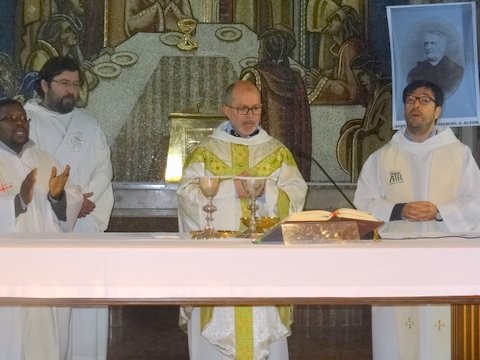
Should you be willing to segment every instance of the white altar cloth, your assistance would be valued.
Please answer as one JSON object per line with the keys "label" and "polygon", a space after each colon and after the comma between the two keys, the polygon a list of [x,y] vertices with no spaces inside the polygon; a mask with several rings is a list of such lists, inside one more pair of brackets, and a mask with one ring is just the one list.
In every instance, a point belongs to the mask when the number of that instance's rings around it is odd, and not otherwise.
{"label": "white altar cloth", "polygon": [[78,303],[89,299],[96,303],[139,302],[178,303],[187,302],[196,303],[219,302],[258,301],[262,299],[283,299],[323,303],[321,299],[368,299],[357,303],[376,303],[376,299],[409,298],[444,299],[448,304],[451,297],[469,298],[464,303],[480,301],[480,238],[471,239],[455,238],[350,242],[291,246],[266,244],[256,245],[245,239],[190,240],[188,234],[165,233],[102,233],[97,234],[13,234],[0,236],[0,303],[11,303],[13,299],[61,299]]}

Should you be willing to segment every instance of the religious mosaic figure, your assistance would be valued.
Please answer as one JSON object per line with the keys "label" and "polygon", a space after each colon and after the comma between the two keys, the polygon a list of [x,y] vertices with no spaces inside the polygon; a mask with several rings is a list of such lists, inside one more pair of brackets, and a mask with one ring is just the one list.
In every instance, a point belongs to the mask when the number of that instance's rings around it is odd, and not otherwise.
{"label": "religious mosaic figure", "polygon": [[392,90],[390,81],[383,75],[378,58],[372,54],[363,54],[356,57],[352,63],[352,68],[359,82],[367,89],[368,93],[363,104],[366,108],[365,116],[361,119],[353,119],[349,120],[342,126],[337,144],[337,159],[341,167],[350,177],[351,181],[356,181],[363,165],[369,155],[389,141],[394,133],[392,129]]}
{"label": "religious mosaic figure", "polygon": [[298,72],[290,68],[289,57],[296,45],[293,34],[288,31],[270,29],[261,34],[259,38],[259,60],[257,64],[242,71],[241,78],[253,82],[261,92],[262,105],[261,126],[267,133],[283,143],[292,153],[302,175],[307,182],[310,178],[311,156],[311,119],[306,90],[303,79]]}
{"label": "religious mosaic figure", "polygon": [[55,56],[69,56],[73,58],[77,58],[79,51],[78,47],[79,41],[78,35],[82,28],[78,27],[72,18],[67,15],[61,14],[56,14],[51,17],[42,25],[37,34],[36,46],[26,61],[25,69],[39,71],[47,60]]}
{"label": "religious mosaic figure", "polygon": [[326,23],[329,16],[345,5],[350,6],[356,11],[359,17],[363,19],[365,16],[365,0],[308,0],[306,14],[306,30],[319,38],[318,53],[317,53],[312,50],[312,55],[318,59],[318,68],[323,70],[333,68],[335,64],[329,49],[334,45],[334,40],[329,36],[322,34],[322,30]]}
{"label": "religious mosaic figure", "polygon": [[362,24],[355,9],[350,6],[344,5],[327,18],[327,22],[322,30],[322,34],[330,36],[334,41],[334,45],[329,50],[335,60],[335,65],[333,69],[327,70],[314,70],[308,75],[306,80],[309,91],[308,97],[311,104],[324,104],[328,103],[347,104],[354,104],[361,103],[364,95],[365,97],[365,90],[359,82],[351,68],[351,64],[354,58],[358,55],[369,50],[360,30]]}
{"label": "religious mosaic figure", "polygon": [[139,32],[152,32],[179,31],[177,24],[177,20],[184,18],[191,18],[192,14],[189,0],[126,0],[125,5],[125,34],[129,37]]}
{"label": "religious mosaic figure", "polygon": [[67,15],[63,14],[55,14],[46,21],[39,30],[37,37],[36,49],[31,53],[26,62],[25,67],[26,71],[39,71],[48,60],[57,56],[68,56],[79,62],[82,69],[82,88],[80,92],[78,106],[83,107],[87,104],[89,91],[96,87],[99,81],[98,77],[92,71],[93,65],[90,61],[83,59],[79,45],[79,33],[81,30],[73,19]]}
{"label": "religious mosaic figure", "polygon": [[83,30],[82,16],[83,16],[85,12],[84,5],[84,0],[57,0],[57,13],[66,15],[70,17],[74,21],[76,25],[79,29]]}
{"label": "religious mosaic figure", "polygon": [[23,103],[32,97],[36,86],[36,81],[37,77],[35,72],[24,73],[19,63],[16,63],[8,54],[0,53],[0,99],[11,98],[15,99]]}
{"label": "religious mosaic figure", "polygon": [[22,15],[21,22],[21,27],[18,31],[21,35],[21,40],[20,60],[23,65],[35,46],[37,32],[40,27],[49,17],[54,11],[54,7],[50,0],[23,0],[19,7]]}
{"label": "religious mosaic figure", "polygon": [[328,69],[333,68],[335,64],[330,52],[329,48],[334,45],[334,41],[332,37],[321,34],[328,17],[340,8],[337,2],[333,0],[309,0],[307,7],[307,15],[306,17],[307,31],[320,34],[318,53],[318,69]]}

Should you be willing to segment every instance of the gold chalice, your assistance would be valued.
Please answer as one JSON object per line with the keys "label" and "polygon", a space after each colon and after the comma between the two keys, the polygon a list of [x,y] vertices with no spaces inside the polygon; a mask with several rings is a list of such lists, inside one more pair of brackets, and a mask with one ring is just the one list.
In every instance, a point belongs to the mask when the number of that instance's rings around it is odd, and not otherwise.
{"label": "gold chalice", "polygon": [[213,197],[217,194],[219,186],[220,178],[213,176],[203,176],[198,178],[200,189],[202,193],[207,199],[207,204],[202,208],[207,214],[206,219],[207,221],[204,229],[202,232],[196,233],[191,237],[194,239],[206,239],[217,238],[221,237],[219,233],[214,229],[213,223],[213,213],[218,209],[213,204]]}
{"label": "gold chalice", "polygon": [[250,221],[248,225],[249,228],[238,237],[245,238],[250,238],[254,239],[258,238],[261,234],[257,229],[257,223],[256,212],[258,208],[256,202],[256,198],[262,194],[265,190],[266,178],[258,177],[239,177],[242,183],[244,189],[249,196],[250,200],[249,210],[250,208]]}
{"label": "gold chalice", "polygon": [[177,23],[178,27],[182,33],[182,39],[177,45],[178,48],[182,50],[189,51],[198,48],[198,43],[193,39],[192,34],[195,30],[197,25],[197,20],[192,18],[181,18]]}
{"label": "gold chalice", "polygon": [[[280,221],[279,217],[271,216],[259,216],[261,217],[256,217],[256,221],[255,223],[256,227],[256,231],[259,233],[263,233],[265,232],[274,226]],[[241,220],[242,224],[248,227],[250,227],[251,221],[250,217],[242,217]]]}

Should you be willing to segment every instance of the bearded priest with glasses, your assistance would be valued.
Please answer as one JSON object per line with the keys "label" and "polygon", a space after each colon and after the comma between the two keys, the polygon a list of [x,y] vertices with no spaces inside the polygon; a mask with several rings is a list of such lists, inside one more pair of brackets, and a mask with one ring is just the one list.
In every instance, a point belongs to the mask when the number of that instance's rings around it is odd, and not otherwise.
{"label": "bearded priest with glasses", "polygon": [[[70,164],[70,180],[80,186],[83,196],[83,203],[72,232],[94,233],[106,231],[113,206],[113,191],[111,182],[113,174],[109,147],[102,129],[96,119],[77,107],[82,77],[79,65],[72,58],[59,56],[49,59],[40,70],[38,91],[41,99],[30,99],[24,107],[31,120],[31,137],[38,147],[54,156],[62,164]],[[108,307],[98,307],[83,308],[77,307],[72,309],[72,342],[71,346],[73,358],[103,360],[107,358],[108,326]]]}

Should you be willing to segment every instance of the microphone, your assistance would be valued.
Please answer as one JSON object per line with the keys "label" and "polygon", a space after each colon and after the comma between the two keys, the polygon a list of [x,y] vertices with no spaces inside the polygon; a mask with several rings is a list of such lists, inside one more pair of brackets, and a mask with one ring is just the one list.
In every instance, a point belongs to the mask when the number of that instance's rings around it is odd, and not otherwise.
{"label": "microphone", "polygon": [[322,172],[334,186],[336,189],[343,197],[353,209],[357,209],[355,206],[338,185],[321,165],[313,156],[305,154],[306,153],[300,152],[299,151],[298,155],[308,160],[313,162]]}

